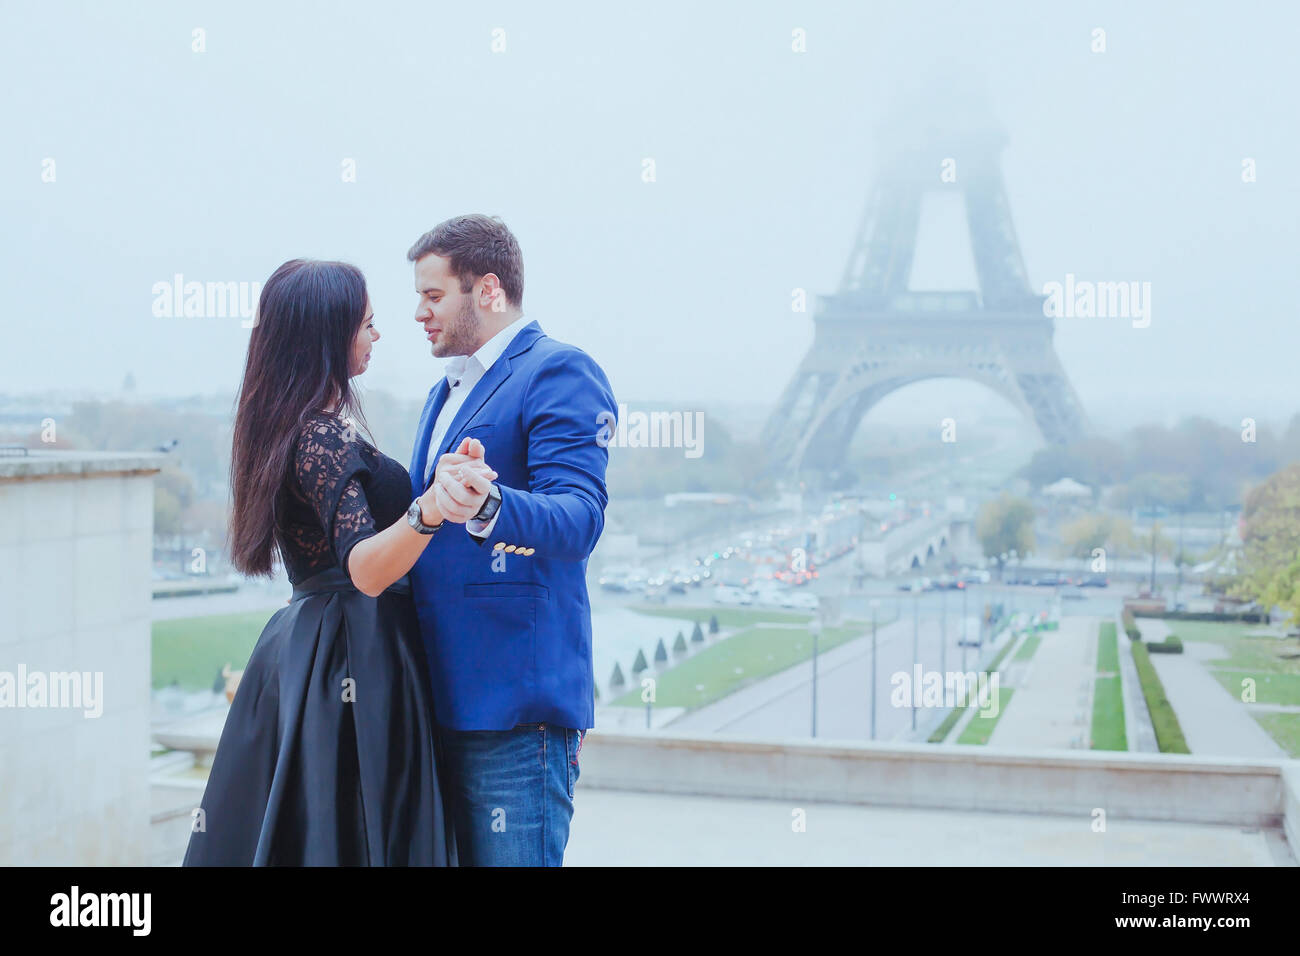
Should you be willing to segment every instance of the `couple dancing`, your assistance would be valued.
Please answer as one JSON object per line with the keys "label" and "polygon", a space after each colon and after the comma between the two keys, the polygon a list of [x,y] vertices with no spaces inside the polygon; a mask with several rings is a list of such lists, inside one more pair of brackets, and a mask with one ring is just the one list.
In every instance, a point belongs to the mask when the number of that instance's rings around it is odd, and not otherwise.
{"label": "couple dancing", "polygon": [[568,836],[583,736],[594,720],[590,609],[585,581],[587,559],[603,529],[608,451],[597,435],[617,406],[604,372],[585,352],[551,339],[522,315],[523,263],[517,240],[499,219],[470,214],[441,223],[411,247],[420,322],[436,357],[451,359],[422,413],[409,471],[368,442],[352,379],[366,370],[378,334],[361,272],[346,263],[295,260],[280,266],[263,287],[249,348],[233,433],[230,550],[233,565],[248,575],[270,575],[277,553],[293,585],[292,599],[268,622],[251,655],[226,720],[183,865],[561,865]]}

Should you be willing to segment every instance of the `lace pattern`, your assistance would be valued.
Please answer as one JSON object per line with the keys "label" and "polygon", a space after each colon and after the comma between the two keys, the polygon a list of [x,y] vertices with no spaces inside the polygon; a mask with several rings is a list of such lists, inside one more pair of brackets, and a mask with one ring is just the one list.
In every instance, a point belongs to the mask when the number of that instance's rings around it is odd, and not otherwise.
{"label": "lace pattern", "polygon": [[332,416],[315,416],[305,425],[297,440],[293,464],[293,480],[287,483],[290,500],[290,518],[281,529],[289,552],[284,555],[292,578],[302,578],[337,565],[347,571],[347,557],[354,545],[377,532],[364,485],[374,473],[377,453],[363,440],[350,423]]}

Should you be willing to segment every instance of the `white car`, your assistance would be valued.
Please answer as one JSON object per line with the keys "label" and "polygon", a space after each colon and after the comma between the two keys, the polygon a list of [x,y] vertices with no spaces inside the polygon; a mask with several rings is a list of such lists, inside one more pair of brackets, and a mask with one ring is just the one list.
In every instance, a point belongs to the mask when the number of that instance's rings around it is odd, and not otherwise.
{"label": "white car", "polygon": [[782,607],[804,610],[817,610],[819,606],[818,598],[814,595],[806,592],[795,592],[784,595],[781,602]]}

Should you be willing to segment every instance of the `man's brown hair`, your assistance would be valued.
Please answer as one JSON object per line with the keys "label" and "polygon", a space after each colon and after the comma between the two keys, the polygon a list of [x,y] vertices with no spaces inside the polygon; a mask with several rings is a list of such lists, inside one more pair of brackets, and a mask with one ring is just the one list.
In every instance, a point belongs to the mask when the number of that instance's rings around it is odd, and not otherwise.
{"label": "man's brown hair", "polygon": [[500,281],[507,303],[516,308],[521,308],[524,276],[521,250],[515,237],[500,218],[476,214],[469,214],[448,219],[420,237],[407,253],[408,261],[415,262],[427,255],[434,254],[448,259],[452,273],[459,279],[462,293],[468,293],[477,279],[488,273],[494,273]]}

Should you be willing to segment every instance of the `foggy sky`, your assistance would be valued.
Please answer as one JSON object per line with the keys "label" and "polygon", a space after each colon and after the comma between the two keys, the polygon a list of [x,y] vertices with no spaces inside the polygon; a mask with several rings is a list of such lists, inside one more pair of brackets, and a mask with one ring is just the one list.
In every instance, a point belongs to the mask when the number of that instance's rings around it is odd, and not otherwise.
{"label": "foggy sky", "polygon": [[[1091,417],[1123,424],[1200,413],[1227,424],[1300,412],[1295,370],[1300,338],[1294,314],[1300,199],[1295,8],[1287,4],[1094,3],[856,4],[467,4],[30,4],[1,6],[0,260],[9,301],[0,316],[0,392],[117,388],[128,370],[146,395],[235,390],[249,332],[234,318],[155,318],[152,287],[178,273],[197,281],[263,281],[282,261],[299,256],[348,259],[365,270],[381,334],[365,384],[419,399],[441,372],[415,322],[409,244],[444,217],[472,211],[501,215],[520,239],[526,263],[525,313],[554,337],[579,345],[604,365],[619,401],[773,403],[812,340],[812,315],[791,313],[791,290],[836,291],[869,187],[879,119],[926,82],[957,97],[977,83],[1009,137],[1002,164],[1023,256],[1035,289],[1071,274],[1094,281],[1150,281],[1151,327],[1137,330],[1125,319],[1058,319],[1056,347]],[[976,387],[935,383],[894,395],[879,412],[928,415],[956,402],[1001,406]],[[926,239],[930,286],[969,276],[956,242]],[[806,29],[807,53],[791,52],[792,29]],[[1256,160],[1258,182],[1242,183],[1242,159]],[[1090,52],[1095,27],[1106,30],[1106,53]],[[206,52],[191,52],[193,28],[206,31]],[[56,160],[56,182],[40,181],[44,159]],[[644,158],[655,159],[657,182],[642,182]],[[355,159],[357,182],[342,182],[344,159]],[[493,29],[504,29],[506,52],[492,53]]]}

